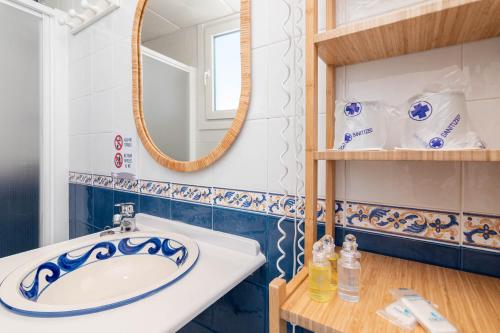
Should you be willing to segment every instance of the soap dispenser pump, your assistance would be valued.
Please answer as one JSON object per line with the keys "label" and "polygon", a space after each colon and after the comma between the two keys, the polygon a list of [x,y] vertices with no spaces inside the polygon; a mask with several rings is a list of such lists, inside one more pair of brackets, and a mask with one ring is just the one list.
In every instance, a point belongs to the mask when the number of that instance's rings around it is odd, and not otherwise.
{"label": "soap dispenser pump", "polygon": [[309,294],[311,299],[318,302],[328,302],[333,297],[333,291],[331,287],[331,266],[324,250],[322,242],[318,241],[313,246],[312,261],[309,265]]}
{"label": "soap dispenser pump", "polygon": [[349,233],[345,238],[341,252],[341,257],[338,263],[338,295],[344,300],[350,302],[358,302],[360,297],[360,285],[361,265],[358,259],[362,256],[357,249],[356,237]]}

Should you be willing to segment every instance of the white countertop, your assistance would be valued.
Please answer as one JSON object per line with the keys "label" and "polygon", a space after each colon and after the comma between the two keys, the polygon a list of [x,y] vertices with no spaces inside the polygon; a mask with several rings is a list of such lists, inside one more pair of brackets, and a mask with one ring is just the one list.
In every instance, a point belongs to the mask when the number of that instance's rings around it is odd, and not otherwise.
{"label": "white countertop", "polygon": [[[71,317],[51,318],[40,318],[18,315],[0,305],[0,332],[28,332],[74,333],[81,332],[118,332],[122,333],[131,332],[174,332],[181,328],[265,263],[265,257],[260,251],[258,242],[245,238],[142,214],[136,216],[138,227],[142,230],[154,229],[182,234],[197,241],[200,251],[199,259],[193,269],[179,281],[155,294],[128,305],[92,314]],[[0,280],[4,279],[15,268],[44,254],[45,251],[62,250],[79,240],[75,239],[0,259]],[[84,238],[97,238],[99,234],[91,234]]]}

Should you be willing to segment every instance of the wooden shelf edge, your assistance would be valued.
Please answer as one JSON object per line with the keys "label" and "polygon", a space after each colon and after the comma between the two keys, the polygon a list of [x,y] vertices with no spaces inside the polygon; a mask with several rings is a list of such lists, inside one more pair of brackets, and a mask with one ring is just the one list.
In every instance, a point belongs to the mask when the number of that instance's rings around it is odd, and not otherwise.
{"label": "wooden shelf edge", "polygon": [[314,152],[314,158],[317,160],[353,160],[396,161],[480,161],[484,162],[495,161],[500,161],[500,150],[490,150],[486,149],[482,150],[406,150],[402,150],[361,151],[338,151],[332,150]]}
{"label": "wooden shelf edge", "polygon": [[336,66],[347,65],[397,56],[494,37],[500,35],[500,28],[498,24],[500,17],[500,2],[493,0],[436,0],[434,1],[392,11],[388,13],[339,26],[335,28],[316,34],[314,39],[318,49],[319,55],[325,63]]}

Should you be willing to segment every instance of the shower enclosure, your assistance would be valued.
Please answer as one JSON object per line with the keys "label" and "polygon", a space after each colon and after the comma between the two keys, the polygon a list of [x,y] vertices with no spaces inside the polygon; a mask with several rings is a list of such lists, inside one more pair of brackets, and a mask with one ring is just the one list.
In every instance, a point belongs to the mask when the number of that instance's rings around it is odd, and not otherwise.
{"label": "shower enclosure", "polygon": [[56,42],[55,38],[63,36],[54,33],[60,27],[55,27],[53,12],[46,12],[44,7],[32,1],[20,0],[0,0],[0,40],[2,49],[0,53],[0,99],[1,103],[0,142],[0,257],[6,256],[35,248],[65,238],[54,230],[62,217],[55,213],[55,199],[67,196],[67,189],[59,192],[60,180],[54,178],[64,174],[67,182],[67,171],[60,170],[67,167],[67,161],[58,166],[62,159],[67,160],[63,152],[56,153],[57,148],[68,149],[63,145],[58,144],[54,141],[64,136],[67,142],[67,132],[61,122],[67,122],[67,117],[58,113],[63,107],[53,96],[55,87],[64,82],[59,79],[65,77],[64,73],[56,73],[53,61],[59,59],[63,53],[55,55],[54,51],[61,51],[60,45],[65,41]]}

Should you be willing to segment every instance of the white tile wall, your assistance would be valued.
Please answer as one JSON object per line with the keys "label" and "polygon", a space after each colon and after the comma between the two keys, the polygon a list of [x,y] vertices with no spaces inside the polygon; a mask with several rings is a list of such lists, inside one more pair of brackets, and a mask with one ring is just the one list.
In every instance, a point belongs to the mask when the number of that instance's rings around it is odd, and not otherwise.
{"label": "white tile wall", "polygon": [[[192,173],[180,173],[162,168],[139,144],[138,171],[140,178],[261,191],[281,192],[278,179],[281,174],[279,155],[283,147],[278,136],[284,122],[281,112],[286,96],[281,86],[286,74],[281,58],[287,47],[281,25],[286,17],[286,8],[282,1],[252,0],[253,90],[248,120],[234,145],[223,158],[208,169]],[[108,149],[113,130],[134,131],[131,94],[131,54],[130,43],[135,1],[122,1],[122,7],[88,30],[70,38],[70,85],[71,157],[70,166],[72,171],[110,173],[112,154]],[[500,38],[478,42],[337,69],[337,95],[362,99],[380,99],[397,104],[404,101],[434,79],[438,70],[454,64],[469,70],[471,74],[471,89],[467,96],[473,125],[482,135],[487,144],[500,148],[500,142],[495,125],[499,122],[500,94]],[[496,164],[465,163],[463,183],[461,163],[439,163],[339,162],[337,166],[336,198],[417,207],[450,210],[461,210],[461,194],[465,197],[464,209],[483,213],[500,213],[498,202],[500,170]],[[418,0],[398,1],[381,1],[367,10],[353,10],[359,1],[337,1],[337,24],[387,11],[396,6],[414,4]],[[294,192],[295,149],[292,123],[286,135],[290,140],[290,150],[285,159],[290,170],[286,182],[288,191]],[[286,59],[292,69],[290,81],[285,87],[290,91],[292,99],[286,110],[288,116],[295,114],[294,99],[295,92],[292,49]],[[319,187],[320,196],[324,196],[324,163],[321,163]],[[320,118],[320,145],[324,145],[324,114]],[[320,91],[324,88],[324,66],[320,65]],[[325,100],[320,92],[319,103],[320,112],[324,113]]]}

